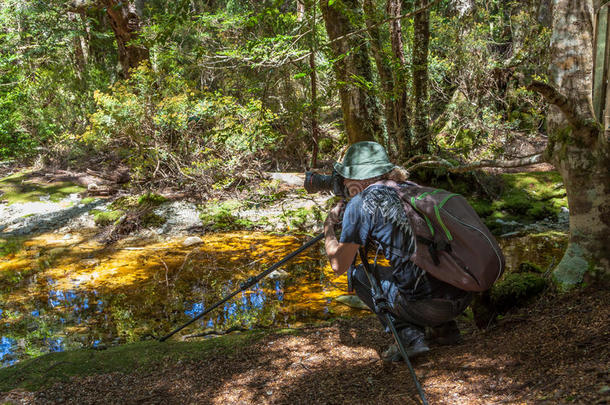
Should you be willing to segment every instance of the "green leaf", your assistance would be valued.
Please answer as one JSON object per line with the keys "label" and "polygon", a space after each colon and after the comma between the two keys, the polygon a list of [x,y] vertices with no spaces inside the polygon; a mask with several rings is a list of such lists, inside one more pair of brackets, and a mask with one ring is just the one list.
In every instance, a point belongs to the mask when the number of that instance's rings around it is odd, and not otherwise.
{"label": "green leaf", "polygon": [[307,74],[302,72],[300,73],[298,73],[293,76],[294,79],[297,79],[305,77]]}

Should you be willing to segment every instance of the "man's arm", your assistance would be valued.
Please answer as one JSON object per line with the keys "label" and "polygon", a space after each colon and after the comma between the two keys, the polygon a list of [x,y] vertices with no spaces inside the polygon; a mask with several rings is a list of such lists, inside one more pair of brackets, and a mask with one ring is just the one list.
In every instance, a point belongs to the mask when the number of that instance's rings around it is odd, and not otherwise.
{"label": "man's arm", "polygon": [[352,264],[360,245],[353,243],[339,243],[336,237],[334,228],[340,221],[340,215],[343,208],[344,204],[340,203],[332,209],[327,218],[324,225],[325,243],[325,248],[332,268],[336,275],[340,275],[347,271],[350,265]]}

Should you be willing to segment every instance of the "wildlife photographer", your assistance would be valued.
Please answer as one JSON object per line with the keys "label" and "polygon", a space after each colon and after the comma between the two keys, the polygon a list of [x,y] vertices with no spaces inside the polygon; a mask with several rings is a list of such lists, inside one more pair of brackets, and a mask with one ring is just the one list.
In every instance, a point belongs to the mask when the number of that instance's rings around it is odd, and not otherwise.
{"label": "wildlife photographer", "polygon": [[[416,248],[417,238],[407,217],[396,187],[408,187],[406,172],[391,163],[384,148],[379,143],[366,141],[350,145],[341,163],[335,163],[335,188],[343,186],[342,194],[350,199],[347,204],[343,201],[333,207],[327,217],[324,226],[325,247],[332,268],[336,275],[347,274],[350,291],[354,291],[363,302],[377,314],[387,333],[390,329],[381,313],[382,307],[378,301],[384,302],[408,356],[412,358],[428,352],[430,343],[445,345],[459,343],[461,338],[455,318],[466,309],[471,299],[471,293],[436,278],[418,266],[411,260]],[[375,297],[363,264],[354,265],[356,255],[361,247],[366,252],[375,252],[373,265],[382,297]],[[384,361],[400,361],[402,357],[395,343],[382,353]],[[382,253],[392,266],[388,267],[377,265],[377,258]],[[338,240],[335,233],[340,225],[342,231]]]}

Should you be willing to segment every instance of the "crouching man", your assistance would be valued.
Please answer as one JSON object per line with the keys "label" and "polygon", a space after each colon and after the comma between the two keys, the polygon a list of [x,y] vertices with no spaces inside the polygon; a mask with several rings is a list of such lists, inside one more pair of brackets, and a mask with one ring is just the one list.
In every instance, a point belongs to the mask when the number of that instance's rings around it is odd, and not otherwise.
{"label": "crouching man", "polygon": [[[374,264],[377,268],[383,295],[389,306],[391,317],[410,358],[426,353],[429,349],[428,343],[445,344],[457,344],[460,340],[459,330],[454,319],[465,310],[471,299],[471,293],[464,291],[431,276],[409,260],[415,249],[415,240],[401,201],[394,188],[381,184],[385,180],[391,180],[400,184],[407,180],[404,171],[391,163],[384,148],[376,142],[359,142],[349,147],[342,162],[335,164],[335,169],[343,178],[344,185],[350,198],[348,204],[340,203],[331,210],[325,222],[325,247],[332,268],[337,275],[348,272],[348,281],[352,288],[367,306],[376,311],[371,287],[362,264],[353,267],[354,261],[360,247],[365,247],[385,256],[392,267],[378,266],[375,258]],[[384,351],[382,358],[387,361],[401,361],[401,356],[398,347],[394,344]],[[336,238],[335,229],[339,224],[342,228],[340,238]],[[383,317],[379,316],[384,328],[389,332]]]}

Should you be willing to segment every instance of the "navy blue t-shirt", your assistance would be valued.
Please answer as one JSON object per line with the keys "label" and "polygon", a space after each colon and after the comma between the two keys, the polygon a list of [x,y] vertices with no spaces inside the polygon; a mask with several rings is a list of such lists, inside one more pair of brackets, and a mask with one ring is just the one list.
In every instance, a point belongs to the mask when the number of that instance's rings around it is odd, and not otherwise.
{"label": "navy blue t-shirt", "polygon": [[416,265],[409,260],[415,249],[415,240],[399,196],[393,188],[383,185],[373,185],[353,197],[347,204],[342,222],[342,230],[339,242],[344,243],[354,243],[364,246],[373,241],[373,249],[380,249],[393,267],[393,278],[401,293],[413,299],[418,299],[433,296],[442,296],[449,298],[461,296],[464,292],[430,276]]}

